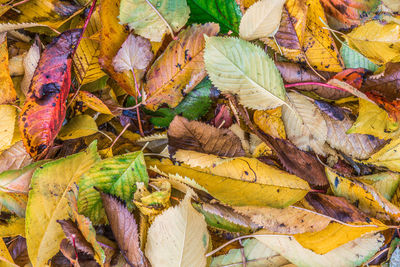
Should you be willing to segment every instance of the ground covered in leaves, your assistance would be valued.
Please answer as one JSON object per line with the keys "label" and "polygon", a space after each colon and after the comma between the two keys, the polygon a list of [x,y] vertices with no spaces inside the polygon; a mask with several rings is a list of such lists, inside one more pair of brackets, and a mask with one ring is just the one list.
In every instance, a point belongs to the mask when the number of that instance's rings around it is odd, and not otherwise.
{"label": "ground covered in leaves", "polygon": [[0,266],[152,266],[157,267],[192,266],[196,267],[259,266],[400,266],[400,14],[400,2],[396,0],[44,0],[0,0]]}

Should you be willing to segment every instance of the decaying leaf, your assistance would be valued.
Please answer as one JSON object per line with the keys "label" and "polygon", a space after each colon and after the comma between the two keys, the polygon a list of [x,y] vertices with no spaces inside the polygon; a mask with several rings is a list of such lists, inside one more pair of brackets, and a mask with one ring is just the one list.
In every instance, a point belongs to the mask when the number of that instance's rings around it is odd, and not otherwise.
{"label": "decaying leaf", "polygon": [[148,262],[140,248],[139,240],[138,227],[135,219],[132,213],[116,198],[111,195],[105,194],[107,193],[100,192],[101,197],[104,208],[113,233],[120,249],[123,254],[129,265],[134,266],[149,266]]}
{"label": "decaying leaf", "polygon": [[168,144],[170,150],[185,149],[197,151],[202,153],[206,153],[229,157],[244,156],[244,152],[239,138],[234,133],[227,129],[220,129],[195,121],[188,121],[185,117],[176,116],[170,125],[168,132]]}
{"label": "decaying leaf", "polygon": [[168,209],[164,213],[157,217],[149,229],[148,234],[145,252],[146,256],[149,260],[152,266],[206,266],[207,261],[205,255],[209,245],[209,236],[204,217],[193,208],[190,202],[192,194],[188,193],[179,205]]}
{"label": "decaying leaf", "polygon": [[275,138],[280,138],[284,139],[286,138],[286,134],[284,126],[284,124],[281,118],[282,114],[282,109],[283,108],[279,107],[278,108],[270,110],[262,111],[258,111],[260,110],[255,111],[253,117],[254,122],[261,130],[267,134],[268,134]]}
{"label": "decaying leaf", "polygon": [[36,43],[32,44],[32,45],[24,58],[23,62],[24,68],[24,77],[22,81],[21,82],[21,91],[25,94],[27,94],[31,81],[40,58],[40,51],[39,47]]}
{"label": "decaying leaf", "polygon": [[16,108],[10,105],[0,105],[0,114],[3,114],[0,118],[0,151],[2,151],[10,147],[12,144],[14,133],[15,120],[17,113]]}
{"label": "decaying leaf", "polygon": [[19,141],[6,150],[1,153],[0,156],[0,172],[2,172],[8,170],[18,169],[24,167],[29,164],[31,163],[32,159],[25,149],[22,141]]}
{"label": "decaying leaf", "polygon": [[16,94],[12,80],[10,76],[9,69],[8,53],[6,33],[0,33],[0,70],[1,68],[0,75],[0,104],[10,103],[14,101],[16,98]]}
{"label": "decaying leaf", "polygon": [[400,171],[400,149],[399,151],[400,139],[396,138],[386,145],[381,149],[377,152],[369,157],[365,162],[366,163],[375,165],[385,167],[393,171]]}
{"label": "decaying leaf", "polygon": [[166,103],[171,107],[177,106],[183,95],[189,92],[206,76],[206,72],[204,68],[204,63],[203,56],[205,45],[205,36],[215,36],[219,31],[219,26],[214,23],[209,23],[202,25],[193,25],[180,33],[177,40],[172,41],[164,52],[154,63],[146,75],[147,82],[145,87],[145,91],[147,95],[146,104],[147,108],[154,110],[162,103]]}
{"label": "decaying leaf", "polygon": [[90,244],[84,237],[75,224],[72,220],[58,220],[57,222],[60,224],[64,232],[66,237],[71,245],[75,246],[77,250],[88,254],[93,256],[94,254],[93,248],[92,248]]}

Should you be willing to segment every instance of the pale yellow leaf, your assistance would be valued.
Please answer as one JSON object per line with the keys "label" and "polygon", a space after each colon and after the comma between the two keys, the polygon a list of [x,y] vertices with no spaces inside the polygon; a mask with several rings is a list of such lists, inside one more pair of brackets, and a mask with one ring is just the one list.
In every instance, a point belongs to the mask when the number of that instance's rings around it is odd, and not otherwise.
{"label": "pale yellow leaf", "polygon": [[205,255],[209,245],[209,236],[206,223],[203,216],[194,209],[191,204],[191,193],[188,193],[182,202],[177,206],[170,208],[157,217],[149,229],[146,246],[145,253],[153,267],[178,266],[188,266],[205,267],[207,263]]}
{"label": "pale yellow leaf", "polygon": [[256,39],[269,37],[274,35],[278,28],[281,20],[282,9],[284,4],[286,0],[262,0],[252,5],[246,12],[242,18],[240,23],[239,34],[242,39],[248,40],[252,40]]}
{"label": "pale yellow leaf", "polygon": [[[9,66],[8,53],[6,33],[0,33],[0,104],[13,103],[16,98],[16,92],[10,75]],[[0,150],[2,150],[1,145],[0,146]]]}
{"label": "pale yellow leaf", "polygon": [[32,159],[28,153],[27,153],[22,141],[19,141],[6,150],[2,153],[0,155],[0,172],[6,171],[7,170],[18,169],[23,167],[31,163]]}
{"label": "pale yellow leaf", "polygon": [[0,151],[4,150],[8,148],[12,145],[12,143],[14,132],[16,113],[16,108],[12,106],[8,105],[0,105]]}
{"label": "pale yellow leaf", "polygon": [[37,66],[38,62],[40,58],[40,51],[39,47],[35,42],[30,48],[24,59],[23,63],[24,69],[24,75],[23,79],[21,83],[21,91],[25,94],[25,96],[28,91],[34,72]]}
{"label": "pale yellow leaf", "polygon": [[91,116],[87,115],[83,114],[85,115],[80,115],[73,118],[60,130],[58,137],[62,140],[68,140],[90,135],[97,133],[98,131],[97,125],[95,121]]}
{"label": "pale yellow leaf", "polygon": [[366,160],[364,162],[368,164],[372,164],[378,166],[385,167],[393,171],[400,172],[400,138],[395,138],[386,145],[381,149],[379,151],[372,155]]}

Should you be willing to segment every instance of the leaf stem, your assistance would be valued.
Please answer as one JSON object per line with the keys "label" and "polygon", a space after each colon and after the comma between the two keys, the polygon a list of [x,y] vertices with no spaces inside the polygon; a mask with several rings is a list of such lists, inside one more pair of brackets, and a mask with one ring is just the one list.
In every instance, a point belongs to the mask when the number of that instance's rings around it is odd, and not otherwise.
{"label": "leaf stem", "polygon": [[174,32],[172,28],[166,20],[162,15],[156,8],[149,0],[145,0],[148,5],[153,9],[163,22],[165,23],[168,28],[173,39],[176,40],[176,35],[175,37]]}
{"label": "leaf stem", "polygon": [[[142,127],[140,113],[139,107],[140,106],[136,105],[137,118],[139,129],[140,134],[143,138],[144,134]],[[131,69],[134,78],[136,93],[135,98],[135,102],[138,103],[138,96],[141,96],[138,86],[136,76],[133,68],[132,71]]]}
{"label": "leaf stem", "polygon": [[313,85],[325,87],[334,89],[346,92],[349,92],[344,89],[333,85],[332,85],[324,83],[316,82],[301,82],[299,83],[286,84],[285,87],[285,88],[298,87],[298,86]]}

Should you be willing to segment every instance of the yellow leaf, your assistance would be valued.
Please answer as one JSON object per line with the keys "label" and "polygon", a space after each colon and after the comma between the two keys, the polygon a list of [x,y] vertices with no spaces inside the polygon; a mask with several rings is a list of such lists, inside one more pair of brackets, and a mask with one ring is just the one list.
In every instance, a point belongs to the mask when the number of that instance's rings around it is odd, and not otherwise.
{"label": "yellow leaf", "polygon": [[112,115],[112,114],[108,107],[98,98],[94,95],[86,91],[79,91],[78,95],[76,96],[75,101],[81,101],[88,107],[96,111],[104,114],[108,114]]}
{"label": "yellow leaf", "polygon": [[165,103],[172,107],[176,107],[183,98],[182,93],[186,94],[192,90],[206,75],[203,57],[205,45],[204,35],[213,36],[219,32],[219,25],[214,23],[209,23],[202,25],[194,25],[181,32],[178,36],[177,40],[172,41],[164,52],[153,64],[146,77],[147,81],[145,88],[147,96],[146,103],[146,107],[152,110],[156,110],[160,104]]}
{"label": "yellow leaf", "polygon": [[228,158],[224,158],[216,155],[210,154],[200,153],[200,152],[188,150],[178,149],[173,157],[178,161],[183,162],[188,165],[192,167],[196,167],[205,168],[210,167],[213,165],[217,165],[221,163],[225,162],[230,159]]}
{"label": "yellow leaf", "polygon": [[76,51],[75,55],[73,59],[74,67],[77,79],[79,84],[83,85],[88,83],[93,82],[107,75],[102,71],[99,63],[100,47],[99,43],[88,38],[85,38],[97,33],[100,29],[101,25],[99,12],[95,11],[93,14],[85,31],[82,39]]}
{"label": "yellow leaf", "polygon": [[14,132],[16,113],[16,108],[12,106],[8,105],[0,105],[0,151],[4,150],[8,148],[12,145],[12,143]]}
{"label": "yellow leaf", "polygon": [[349,202],[353,204],[357,207],[362,211],[377,218],[385,222],[391,221],[400,222],[400,209],[388,201],[371,186],[356,180],[351,180],[333,172],[330,168],[327,167],[326,170],[327,177],[330,183],[331,188],[335,195],[338,196],[345,197]]}
{"label": "yellow leaf", "polygon": [[253,116],[254,122],[261,130],[270,135],[276,138],[286,139],[286,134],[283,122],[281,118],[282,114],[282,109],[283,108],[279,107],[271,110],[260,111],[262,110],[257,110],[255,111]]}
{"label": "yellow leaf", "polygon": [[203,215],[196,211],[191,204],[191,199],[193,192],[187,194],[182,202],[177,206],[169,208],[156,218],[148,231],[145,253],[152,266],[189,266],[204,267],[208,264],[205,255],[209,245],[209,236],[206,223]]}
{"label": "yellow leaf", "polygon": [[[16,99],[16,94],[11,77],[9,71],[8,53],[6,33],[0,33],[0,104],[11,103]],[[1,146],[0,145],[0,150],[2,150]]]}
{"label": "yellow leaf", "polygon": [[400,2],[396,0],[382,0],[383,4],[389,8],[394,12],[400,12]]}
{"label": "yellow leaf", "polygon": [[398,131],[399,125],[397,122],[392,121],[389,117],[388,113],[384,110],[378,107],[377,105],[363,99],[359,99],[359,113],[357,119],[354,123],[352,127],[346,133],[352,133],[367,134],[372,135],[381,139],[387,140],[399,135]]}
{"label": "yellow leaf", "polygon": [[376,20],[372,20],[356,28],[346,36],[349,46],[356,50],[376,64],[381,65],[390,62],[400,55],[400,25],[392,22],[386,23],[382,23]]}
{"label": "yellow leaf", "polygon": [[35,43],[34,43],[29,50],[24,59],[23,66],[24,64],[24,76],[22,81],[21,82],[21,91],[25,94],[25,96],[28,91],[34,72],[37,66],[38,62],[40,58],[40,51],[39,46]]}
{"label": "yellow leaf", "polygon": [[326,228],[318,232],[298,234],[294,235],[295,239],[305,248],[309,249],[319,254],[324,254],[338,247],[356,239],[362,236],[367,233],[373,233],[384,230],[389,229],[385,225],[376,220],[371,217],[371,224],[359,225],[361,224],[355,224],[345,225],[334,222],[330,223]]}
{"label": "yellow leaf", "polygon": [[242,39],[247,40],[251,40],[273,36],[277,30],[279,26],[281,18],[282,9],[284,4],[286,0],[261,0],[251,6],[246,12],[243,16],[240,23],[239,34]]}
{"label": "yellow leaf", "polygon": [[400,193],[399,187],[400,181],[400,174],[392,172],[382,172],[375,174],[357,177],[356,179],[366,184],[368,184],[375,188],[378,192],[388,200],[397,205],[394,201],[397,198],[393,196]]}
{"label": "yellow leaf", "polygon": [[87,115],[80,115],[71,119],[60,131],[58,137],[62,140],[68,140],[86,136],[91,135],[97,133],[98,130],[97,125],[95,121],[91,116]]}
{"label": "yellow leaf", "polygon": [[375,166],[385,167],[393,171],[400,172],[400,138],[395,138],[386,145],[376,153],[370,156],[369,159],[368,159],[363,162],[370,164],[377,165]]}
{"label": "yellow leaf", "polygon": [[6,245],[3,240],[4,239],[0,239],[0,266],[3,267],[17,267],[19,266],[15,264],[10,254]]}
{"label": "yellow leaf", "polygon": [[203,169],[199,168],[189,168],[185,166],[175,166],[170,164],[166,164],[155,160],[148,162],[149,166],[154,166],[153,170],[157,172],[175,175],[175,174],[195,180],[201,186],[207,189],[210,194],[221,201],[229,205],[246,206],[246,205],[263,206],[267,205],[273,207],[280,208],[288,206],[296,202],[304,197],[310,189],[308,183],[298,177],[285,172],[274,167],[265,164],[253,158],[237,157],[239,158],[230,159],[218,165]]}
{"label": "yellow leaf", "polygon": [[92,143],[87,150],[46,164],[36,170],[32,178],[26,214],[26,234],[28,253],[34,267],[39,267],[44,266],[47,261],[59,251],[59,246],[61,241],[65,236],[63,231],[57,220],[69,219],[69,208],[68,204],[67,193],[75,182],[77,183],[81,175],[89,170],[92,165],[100,159],[96,151],[96,143]]}
{"label": "yellow leaf", "polygon": [[120,25],[118,20],[120,0],[101,0],[100,5],[100,19],[101,23],[100,40],[100,51],[99,62],[104,69],[129,95],[136,95],[134,81],[132,73],[129,71],[119,73],[115,71],[112,65],[112,61],[115,56],[128,35],[130,33],[125,30],[124,26]]}
{"label": "yellow leaf", "polygon": [[59,0],[32,0],[24,3],[15,7],[19,11],[7,12],[2,18],[1,22],[14,23],[28,23],[33,22],[43,24],[53,28],[57,28],[64,24],[64,23],[80,13],[83,9],[82,6],[66,2],[62,2]]}
{"label": "yellow leaf", "polygon": [[0,237],[12,237],[20,235],[21,236],[25,236],[25,219],[20,217],[14,216],[8,220],[6,224],[0,224]]}

